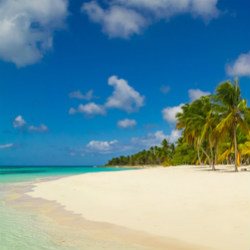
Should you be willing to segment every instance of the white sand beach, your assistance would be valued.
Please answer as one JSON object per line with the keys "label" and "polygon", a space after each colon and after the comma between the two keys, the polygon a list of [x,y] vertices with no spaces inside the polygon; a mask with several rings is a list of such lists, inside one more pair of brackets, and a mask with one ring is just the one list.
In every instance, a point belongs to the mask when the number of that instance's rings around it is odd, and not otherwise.
{"label": "white sand beach", "polygon": [[58,202],[67,210],[75,213],[90,221],[110,223],[130,229],[183,242],[200,246],[199,249],[250,250],[250,172],[242,172],[236,173],[224,170],[224,166],[220,166],[220,171],[214,172],[205,167],[184,166],[165,168],[154,168],[113,172],[106,172],[86,174],[67,177],[55,180],[37,183],[32,192],[28,192],[29,196]]}

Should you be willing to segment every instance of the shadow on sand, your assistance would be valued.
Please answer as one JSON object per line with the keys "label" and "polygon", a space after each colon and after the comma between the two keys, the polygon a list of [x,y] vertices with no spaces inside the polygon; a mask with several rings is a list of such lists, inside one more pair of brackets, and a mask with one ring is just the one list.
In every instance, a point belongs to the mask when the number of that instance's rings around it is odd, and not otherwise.
{"label": "shadow on sand", "polygon": [[[213,170],[210,166],[206,165],[202,165],[204,166],[196,166],[194,169],[197,171],[201,171],[221,173],[236,173],[233,165],[217,165],[215,168],[217,169]],[[250,166],[239,166],[238,169],[239,173],[244,172],[250,172]]]}

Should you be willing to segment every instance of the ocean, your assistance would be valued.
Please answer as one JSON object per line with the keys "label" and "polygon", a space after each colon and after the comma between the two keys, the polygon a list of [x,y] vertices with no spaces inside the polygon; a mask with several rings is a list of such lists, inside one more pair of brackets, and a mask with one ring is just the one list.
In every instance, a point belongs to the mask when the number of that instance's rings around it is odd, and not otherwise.
{"label": "ocean", "polygon": [[48,177],[52,177],[72,175],[87,173],[93,172],[112,171],[120,171],[123,169],[115,168],[110,168],[91,166],[0,166],[0,184],[9,183],[14,183],[19,182],[30,181]]}

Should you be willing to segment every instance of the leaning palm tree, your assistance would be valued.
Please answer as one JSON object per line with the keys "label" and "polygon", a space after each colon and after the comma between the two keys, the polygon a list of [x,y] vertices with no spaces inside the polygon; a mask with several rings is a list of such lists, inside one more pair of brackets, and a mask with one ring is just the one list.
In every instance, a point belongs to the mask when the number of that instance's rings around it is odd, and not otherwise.
{"label": "leaning palm tree", "polygon": [[248,124],[246,117],[249,112],[247,105],[246,100],[241,98],[241,93],[237,79],[233,82],[229,81],[222,83],[218,86],[216,90],[215,101],[215,109],[217,113],[218,111],[219,117],[219,122],[216,128],[216,130],[222,139],[226,135],[229,135],[233,143],[234,155],[235,167],[235,171],[238,171],[239,159],[238,149],[237,134],[237,130],[241,130],[248,133],[249,129]]}

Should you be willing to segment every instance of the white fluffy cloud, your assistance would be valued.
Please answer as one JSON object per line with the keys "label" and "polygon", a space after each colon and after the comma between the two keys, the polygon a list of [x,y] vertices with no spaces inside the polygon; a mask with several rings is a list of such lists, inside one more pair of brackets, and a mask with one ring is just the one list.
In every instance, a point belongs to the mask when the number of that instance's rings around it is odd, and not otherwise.
{"label": "white fluffy cloud", "polygon": [[[167,122],[171,124],[175,124],[177,120],[176,117],[177,113],[182,112],[182,107],[184,104],[182,103],[176,106],[171,107],[167,107],[162,110],[163,119],[167,121]],[[188,92],[189,98],[191,102],[198,99],[202,96],[210,95],[211,93],[207,91],[203,91],[199,89],[190,89]],[[178,132],[176,131],[171,131],[176,134]],[[174,134],[173,135],[174,137]]]}
{"label": "white fluffy cloud", "polygon": [[115,0],[114,2],[131,8],[142,9],[151,13],[158,17],[167,18],[176,15],[186,13],[200,16],[204,18],[209,18],[216,17],[218,14],[217,4],[218,0],[153,0],[155,1],[149,0]]}
{"label": "white fluffy cloud", "polygon": [[182,111],[181,107],[185,104],[180,104],[180,105],[172,107],[168,107],[162,110],[163,117],[167,122],[171,123],[175,123],[176,121],[176,115],[177,113]]}
{"label": "white fluffy cloud", "polygon": [[46,132],[48,131],[48,127],[46,125],[42,124],[38,126],[30,125],[28,125],[24,118],[23,119],[22,115],[18,115],[14,120],[13,123],[13,127],[17,129],[21,129],[25,131],[37,133],[41,133]]}
{"label": "white fluffy cloud", "polygon": [[94,98],[93,94],[93,90],[89,90],[86,94],[83,93],[79,90],[75,91],[74,91],[69,94],[69,97],[73,99],[85,100],[89,101],[93,99]]}
{"label": "white fluffy cloud", "polygon": [[104,107],[93,102],[89,103],[84,105],[82,104],[79,105],[77,109],[73,108],[70,108],[69,113],[69,114],[73,115],[77,113],[80,113],[91,116],[98,115],[105,115],[106,113],[105,107]]}
{"label": "white fluffy cloud", "polygon": [[203,91],[199,89],[190,89],[188,92],[190,100],[191,101],[193,101],[199,99],[200,97],[210,95],[211,93],[207,91]]}
{"label": "white fluffy cloud", "polygon": [[26,121],[24,119],[21,115],[19,115],[14,119],[13,123],[13,127],[16,128],[21,128],[25,126],[26,125]]}
{"label": "white fluffy cloud", "polygon": [[0,3],[0,58],[3,60],[14,63],[18,66],[23,66],[35,63],[41,59],[46,51],[52,47],[53,41],[53,34],[55,30],[62,27],[67,14],[67,9],[68,5],[67,0],[11,0],[2,0]]}
{"label": "white fluffy cloud", "polygon": [[132,128],[136,126],[137,124],[136,120],[132,119],[126,119],[118,121],[117,125],[119,126],[117,127],[124,128]]}
{"label": "white fluffy cloud", "polygon": [[160,130],[153,133],[148,133],[147,135],[140,137],[134,137],[130,139],[126,142],[120,142],[117,140],[92,140],[87,143],[84,147],[78,148],[74,148],[76,149],[71,148],[69,152],[71,156],[81,155],[82,156],[90,153],[97,154],[109,154],[127,152],[136,152],[141,150],[150,148],[152,146],[161,145],[162,141],[166,139],[171,143],[175,143],[181,135],[181,132],[177,130],[172,130],[169,135]]}
{"label": "white fluffy cloud", "polygon": [[[132,87],[128,83],[125,79],[120,79],[116,76],[111,76],[108,80],[108,84],[114,88],[112,94],[107,98],[106,102],[102,105],[97,104],[93,102],[88,103],[84,105],[80,104],[77,108],[70,108],[69,114],[73,115],[79,113],[81,113],[92,116],[95,115],[105,115],[108,109],[118,109],[123,110],[129,113],[135,112],[139,110],[144,104],[144,97]],[[79,93],[74,93],[74,97],[77,94],[78,97]]]}
{"label": "white fluffy cloud", "polygon": [[182,131],[178,130],[175,129],[171,131],[170,135],[167,136],[168,141],[171,143],[175,143],[181,136],[181,132]]}
{"label": "white fluffy cloud", "polygon": [[28,127],[28,130],[31,132],[43,133],[48,131],[48,127],[46,125],[42,124],[38,126],[36,126],[32,125]]}
{"label": "white fluffy cloud", "polygon": [[231,64],[227,65],[226,68],[228,75],[233,76],[250,76],[250,51],[249,53],[243,54],[240,55],[236,60],[236,61]]}
{"label": "white fluffy cloud", "polygon": [[141,0],[114,0],[110,1],[98,0],[100,1],[94,0],[83,4],[82,9],[93,22],[98,23],[102,26],[103,32],[107,34],[111,37],[116,37],[127,38],[134,34],[138,34],[146,27],[154,22],[162,19],[167,20],[174,16],[184,14],[189,14],[195,17],[200,17],[207,21],[218,16],[219,15],[219,11],[217,7],[218,0]]}
{"label": "white fluffy cloud", "polygon": [[175,143],[177,141],[181,134],[180,131],[176,130],[172,130],[170,134],[166,134],[162,131],[160,130],[153,133],[150,133],[143,137],[135,137],[131,139],[131,144],[136,148],[143,149],[148,148],[152,146],[160,145],[163,140],[166,139],[171,143]]}
{"label": "white fluffy cloud", "polygon": [[123,143],[121,143],[117,140],[111,140],[103,141],[95,140],[91,140],[84,148],[73,151],[73,152],[78,154],[87,153],[109,154],[114,153],[118,153],[127,152],[133,150],[133,151],[137,151],[151,147],[151,146],[160,145],[163,139],[168,138],[168,135],[165,135],[163,131],[156,131],[155,133],[151,133],[143,137],[135,137],[130,139],[129,142]]}
{"label": "white fluffy cloud", "polygon": [[130,86],[126,80],[122,79],[120,79],[116,76],[111,76],[108,80],[108,84],[114,88],[114,90],[112,94],[108,99],[105,105],[108,108],[115,108],[119,109],[124,110],[129,113],[137,111],[140,108],[144,105],[144,96],[143,96],[132,87]]}
{"label": "white fluffy cloud", "polygon": [[144,148],[148,148],[152,146],[160,145],[163,140],[167,138],[167,134],[166,136],[163,131],[157,131],[154,133],[150,133],[143,137],[135,137],[131,139],[131,143],[136,147]]}
{"label": "white fluffy cloud", "polygon": [[2,149],[6,149],[14,147],[14,144],[13,143],[10,143],[6,144],[0,144],[0,151]]}
{"label": "white fluffy cloud", "polygon": [[91,152],[101,153],[104,154],[112,152],[112,151],[118,143],[118,141],[117,140],[107,141],[101,141],[91,140],[86,146],[87,150],[89,150]]}
{"label": "white fluffy cloud", "polygon": [[116,5],[111,6],[107,9],[103,9],[96,1],[90,1],[92,2],[85,3],[82,8],[82,11],[86,12],[89,17],[93,22],[98,23],[102,25],[103,32],[107,34],[111,37],[117,37],[128,38],[132,34],[139,34],[146,25],[146,19],[141,15],[134,10],[126,8],[122,6]]}

